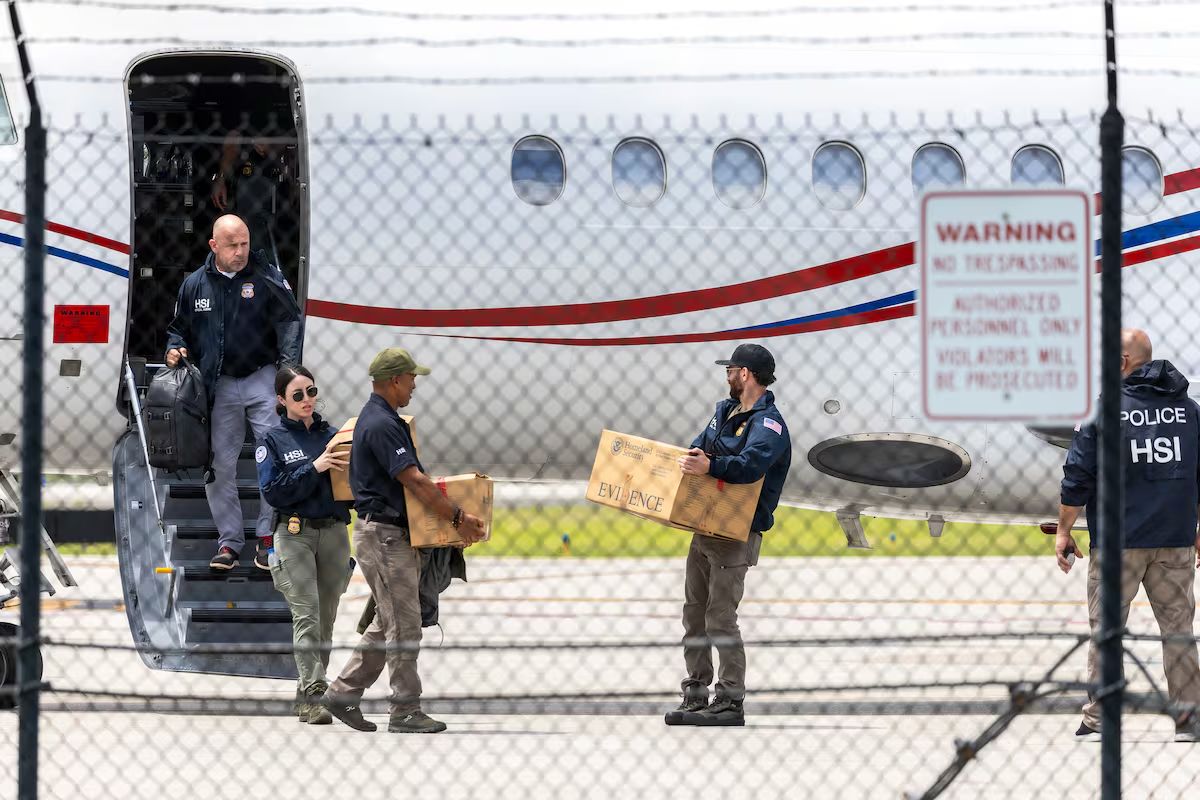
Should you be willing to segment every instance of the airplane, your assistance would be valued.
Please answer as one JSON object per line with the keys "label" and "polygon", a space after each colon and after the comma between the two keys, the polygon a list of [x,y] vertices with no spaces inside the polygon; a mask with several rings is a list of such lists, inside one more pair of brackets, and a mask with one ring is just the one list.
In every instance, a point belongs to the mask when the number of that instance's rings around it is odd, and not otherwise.
{"label": "airplane", "polygon": [[[198,475],[149,477],[131,399],[160,365],[178,284],[206,255],[214,176],[224,148],[266,143],[278,173],[272,226],[262,243],[293,285],[305,314],[304,361],[319,378],[326,415],[352,417],[367,395],[365,364],[377,349],[401,342],[434,367],[413,408],[432,470],[446,474],[474,469],[527,485],[586,479],[602,428],[688,443],[726,390],[714,362],[743,340],[766,343],[778,362],[777,400],[788,420],[795,454],[784,501],[835,513],[850,544],[866,545],[861,514],[922,519],[938,537],[946,520],[1036,522],[1054,515],[1064,448],[1076,419],[1046,425],[931,423],[920,412],[914,231],[920,193],[941,186],[1065,185],[1098,190],[1097,116],[1104,108],[1103,31],[1089,4],[1053,4],[1009,21],[1003,2],[925,11],[881,0],[872,14],[782,6],[700,13],[681,0],[660,0],[650,12],[588,5],[458,3],[436,14],[373,1],[322,17],[278,6],[269,17],[233,10],[39,3],[21,9],[43,107],[49,115],[45,460],[47,508],[113,515],[131,631],[151,668],[287,676],[291,655],[253,650],[257,643],[291,641],[287,613],[271,585],[246,571],[218,579],[205,568],[214,536]],[[1158,349],[1189,374],[1200,366],[1191,344],[1200,159],[1177,72],[1193,62],[1186,38],[1169,38],[1153,8],[1122,8],[1122,92],[1130,111],[1124,149],[1126,321],[1152,330]],[[29,113],[12,41],[0,48],[4,102],[0,142],[0,280],[22,285],[22,121]],[[15,487],[21,426],[14,380],[0,409],[0,473]],[[0,302],[0,368],[19,375],[23,323],[18,291]],[[246,509],[254,505],[253,469],[244,472]],[[12,490],[0,502],[19,512]]]}

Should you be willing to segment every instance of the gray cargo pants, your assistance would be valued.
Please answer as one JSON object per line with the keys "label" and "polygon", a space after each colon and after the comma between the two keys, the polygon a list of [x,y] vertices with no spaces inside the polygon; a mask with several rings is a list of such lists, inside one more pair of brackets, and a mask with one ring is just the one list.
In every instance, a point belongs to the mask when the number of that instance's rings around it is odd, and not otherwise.
{"label": "gray cargo pants", "polygon": [[[1173,638],[1162,643],[1164,669],[1167,681],[1169,699],[1174,703],[1200,704],[1200,662],[1194,639],[1196,549],[1191,547],[1148,549],[1126,549],[1122,552],[1121,599],[1121,625],[1126,625],[1131,604],[1140,586],[1144,587],[1162,636]],[[1087,590],[1090,626],[1093,635],[1101,628],[1100,554],[1097,549],[1091,553],[1088,562]],[[1083,722],[1094,730],[1101,730],[1100,700],[1090,698],[1083,708]],[[1100,681],[1099,658],[1094,640],[1088,646],[1088,681],[1096,686]]]}
{"label": "gray cargo pants", "polygon": [[342,702],[357,703],[366,689],[373,685],[386,665],[389,672],[391,713],[403,715],[420,709],[421,682],[417,670],[417,661],[422,634],[419,589],[421,560],[419,551],[411,547],[408,533],[405,529],[377,522],[360,521],[355,526],[354,543],[357,560],[377,606],[377,613],[338,677],[329,688],[329,694]]}
{"label": "gray cargo pants", "polygon": [[746,542],[723,539],[694,533],[687,558],[683,609],[684,653],[687,676],[681,684],[685,694],[702,688],[706,692],[714,676],[712,649],[714,644],[721,660],[715,695],[737,701],[744,700],[746,663],[743,643],[737,620],[737,609],[743,594],[745,576],[748,568],[758,563],[762,533],[752,532]]}
{"label": "gray cargo pants", "polygon": [[[218,379],[211,417],[211,441],[213,460],[214,480],[205,487],[211,513],[219,534],[217,547],[229,546],[240,557],[245,541],[243,514],[236,483],[237,462],[245,439],[245,425],[248,417],[256,440],[278,424],[279,418],[275,413],[274,381],[277,370],[273,365],[268,365],[244,378],[222,376]],[[255,535],[260,536],[270,535],[273,510],[260,493],[260,504]]]}
{"label": "gray cargo pants", "polygon": [[290,534],[287,530],[288,521],[284,518],[274,529],[274,547],[277,558],[271,569],[274,584],[287,601],[293,618],[295,657],[299,678],[298,686],[302,694],[308,694],[319,684],[325,688],[335,618],[340,599],[350,580],[350,545],[346,525],[337,520],[326,520],[319,526],[308,520],[303,521],[300,534]]}

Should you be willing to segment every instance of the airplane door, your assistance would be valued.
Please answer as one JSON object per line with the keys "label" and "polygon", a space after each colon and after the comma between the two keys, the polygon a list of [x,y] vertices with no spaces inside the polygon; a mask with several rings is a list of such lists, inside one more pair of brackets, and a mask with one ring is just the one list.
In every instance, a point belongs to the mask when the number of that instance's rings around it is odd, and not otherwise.
{"label": "airplane door", "polygon": [[[280,267],[303,309],[307,284],[308,242],[308,160],[300,79],[292,63],[276,56],[242,52],[171,52],[145,56],[132,64],[127,75],[132,169],[131,267],[125,349],[142,389],[161,364],[178,291],[185,277],[205,264],[213,221],[224,213],[238,213],[250,230],[250,245]],[[150,471],[134,426],[114,446],[113,467],[118,553],[130,630],[145,664],[155,669],[295,679],[295,660],[286,653],[254,654],[222,651],[220,646],[291,642],[292,620],[286,603],[274,587],[270,574],[251,565],[255,544],[251,534],[238,566],[224,573],[208,569],[219,538],[206,498],[203,470]],[[245,444],[235,471],[244,522],[252,526],[260,502],[252,443]],[[203,74],[205,82],[186,81],[190,74]]]}

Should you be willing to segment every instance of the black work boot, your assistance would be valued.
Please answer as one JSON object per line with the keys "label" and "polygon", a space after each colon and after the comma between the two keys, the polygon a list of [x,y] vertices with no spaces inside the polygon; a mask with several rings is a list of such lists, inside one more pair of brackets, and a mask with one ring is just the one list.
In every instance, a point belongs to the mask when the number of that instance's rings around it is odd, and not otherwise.
{"label": "black work boot", "polygon": [[388,732],[393,733],[436,733],[445,731],[447,727],[445,723],[432,719],[422,711],[416,710],[405,714],[393,713],[389,719]]}
{"label": "black work boot", "polygon": [[318,701],[321,706],[329,711],[331,715],[347,725],[359,731],[370,732],[377,730],[377,725],[365,719],[357,703],[349,703],[332,696],[327,691]]}
{"label": "black work boot", "polygon": [[697,724],[690,719],[698,712],[708,707],[708,695],[706,687],[694,686],[689,686],[684,693],[682,701],[676,710],[668,712],[665,716],[665,724],[670,725],[680,725]]}
{"label": "black work boot", "polygon": [[695,720],[689,724],[700,726],[744,726],[745,722],[742,701],[735,701],[729,698],[718,695],[712,704],[702,711],[689,716]]}

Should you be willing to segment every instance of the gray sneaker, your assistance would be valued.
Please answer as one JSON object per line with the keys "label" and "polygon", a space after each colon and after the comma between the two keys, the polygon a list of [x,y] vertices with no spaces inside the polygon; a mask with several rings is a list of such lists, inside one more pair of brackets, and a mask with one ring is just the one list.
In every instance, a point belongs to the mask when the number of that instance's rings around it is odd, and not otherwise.
{"label": "gray sneaker", "polygon": [[356,730],[366,732],[372,732],[377,730],[377,725],[365,719],[362,714],[358,704],[341,701],[326,692],[318,701],[323,708],[340,721]]}
{"label": "gray sneaker", "polygon": [[1176,722],[1174,740],[1174,742],[1183,743],[1193,743],[1200,742],[1200,718],[1193,715],[1188,715],[1183,719]]}
{"label": "gray sneaker", "polygon": [[394,714],[390,717],[388,731],[392,733],[436,733],[445,731],[447,727],[445,723],[432,719],[422,711],[418,710],[403,715]]}

